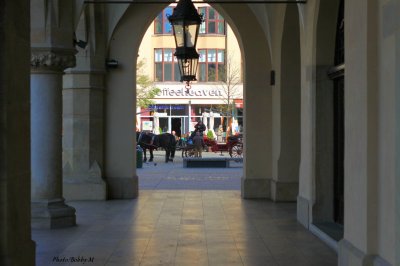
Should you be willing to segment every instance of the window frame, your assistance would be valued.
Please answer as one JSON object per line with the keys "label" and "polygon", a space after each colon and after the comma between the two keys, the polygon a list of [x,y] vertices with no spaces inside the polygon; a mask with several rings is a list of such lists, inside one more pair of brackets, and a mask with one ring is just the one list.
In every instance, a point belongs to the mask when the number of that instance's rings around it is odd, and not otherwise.
{"label": "window frame", "polygon": [[[177,60],[175,56],[174,57],[175,49],[176,48],[154,48],[154,61],[153,59],[154,67],[154,81],[157,82],[180,82],[180,77],[179,68]],[[166,80],[166,75],[165,71],[166,67],[167,64],[172,66],[171,67],[171,79]],[[162,79],[158,81],[157,68],[157,64],[161,64],[161,71]],[[159,56],[156,56],[157,51],[161,51],[161,60],[158,61]],[[171,56],[172,56],[171,60],[167,61],[166,56],[167,52]],[[179,80],[176,80],[176,78],[179,78]]]}
{"label": "window frame", "polygon": [[[170,6],[167,6],[167,7],[163,9],[161,13],[158,14],[154,20],[154,26],[153,33],[156,35],[173,35],[173,30],[168,19],[167,14],[172,14],[173,10],[174,7]],[[161,23],[161,32],[157,32],[157,27],[158,23]],[[170,31],[168,32],[166,32],[166,25],[167,25],[169,24]],[[169,10],[171,12],[166,12]],[[161,17],[161,22],[160,20]]]}
{"label": "window frame", "polygon": [[[226,76],[224,80],[219,79],[220,66],[226,70],[226,51],[225,49],[213,48],[206,48],[202,49],[198,49],[200,56],[197,77],[198,75],[198,82],[213,82],[226,81]],[[215,66],[215,78],[214,80],[210,80],[209,75],[209,65],[211,65],[212,64],[216,65]],[[211,51],[215,52],[215,57],[211,58],[209,55],[209,51]],[[202,73],[202,66],[206,66],[205,67],[204,73]],[[206,80],[202,80],[202,74],[204,74]],[[204,59],[202,59],[203,50],[204,52],[205,50]],[[222,53],[223,61],[219,58]],[[209,59],[215,59],[215,61],[213,60],[210,61]]]}
{"label": "window frame", "polygon": [[[199,33],[199,35],[226,35],[226,22],[222,15],[215,9],[210,6],[202,6],[198,8],[198,13],[203,14],[203,18],[204,20],[200,26]],[[210,23],[215,23],[215,32],[210,33]],[[210,10],[214,10],[215,17],[212,19],[209,18]],[[219,33],[219,26],[218,28],[219,23],[223,23],[223,33]],[[202,25],[206,25],[205,26],[204,28],[205,32],[201,32],[202,26]],[[201,9],[205,9],[205,13],[201,13]]]}

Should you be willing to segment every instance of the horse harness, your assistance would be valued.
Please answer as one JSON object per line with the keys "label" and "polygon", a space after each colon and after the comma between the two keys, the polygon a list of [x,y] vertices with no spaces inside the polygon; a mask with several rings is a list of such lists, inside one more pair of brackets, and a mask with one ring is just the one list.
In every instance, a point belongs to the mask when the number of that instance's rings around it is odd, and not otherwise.
{"label": "horse harness", "polygon": [[153,148],[157,148],[157,146],[153,144],[155,139],[156,135],[153,135],[151,138],[151,140],[149,144],[147,143],[145,143],[141,141],[143,134],[147,135],[147,133],[145,132],[141,132],[139,136],[138,141],[139,144],[143,144],[149,146],[151,146]]}

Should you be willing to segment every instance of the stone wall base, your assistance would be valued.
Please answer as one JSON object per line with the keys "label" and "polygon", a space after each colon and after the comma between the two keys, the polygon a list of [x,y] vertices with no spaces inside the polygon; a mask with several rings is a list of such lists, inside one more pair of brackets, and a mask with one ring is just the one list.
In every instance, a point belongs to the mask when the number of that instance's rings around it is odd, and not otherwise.
{"label": "stone wall base", "polygon": [[107,188],[106,184],[103,180],[99,183],[79,182],[63,182],[63,196],[68,200],[107,200]]}
{"label": "stone wall base", "polygon": [[276,202],[295,202],[297,198],[299,185],[298,182],[284,182],[273,180],[271,180],[271,192],[272,200]]}
{"label": "stone wall base", "polygon": [[360,250],[351,243],[345,239],[344,239],[339,242],[339,261],[338,265],[341,266],[388,266],[392,265],[379,256],[373,255],[369,255]]}
{"label": "stone wall base", "polygon": [[50,229],[62,228],[75,226],[76,224],[75,208],[69,206],[64,203],[64,199],[56,199],[54,200],[32,201],[31,206],[31,227],[34,228],[41,229],[45,228]]}
{"label": "stone wall base", "polygon": [[247,199],[257,199],[255,198],[264,199],[270,199],[271,197],[271,181],[270,179],[262,178],[264,179],[258,178],[243,178],[242,176],[241,193],[242,198]]}
{"label": "stone wall base", "polygon": [[138,178],[139,177],[136,176],[128,178],[121,177],[121,178],[117,177],[107,178],[108,190],[108,199],[130,199],[137,198],[138,196]]}

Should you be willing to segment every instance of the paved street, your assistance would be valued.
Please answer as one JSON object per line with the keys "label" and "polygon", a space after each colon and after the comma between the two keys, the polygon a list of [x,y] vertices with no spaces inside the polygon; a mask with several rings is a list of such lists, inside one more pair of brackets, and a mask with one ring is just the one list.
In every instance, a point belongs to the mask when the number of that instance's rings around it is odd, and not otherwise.
{"label": "paved street", "polygon": [[[177,151],[175,157],[174,162],[165,163],[164,161],[165,151],[154,151],[154,162],[150,163],[144,163],[142,168],[137,169],[137,173],[139,177],[139,189],[149,189],[153,190],[158,189],[170,189],[211,190],[240,190],[241,179],[243,171],[243,163],[231,162],[231,168],[183,168],[183,160],[181,155],[181,151]],[[215,157],[219,158],[224,157],[230,158],[227,152],[220,153],[208,152],[203,152],[203,157]]]}

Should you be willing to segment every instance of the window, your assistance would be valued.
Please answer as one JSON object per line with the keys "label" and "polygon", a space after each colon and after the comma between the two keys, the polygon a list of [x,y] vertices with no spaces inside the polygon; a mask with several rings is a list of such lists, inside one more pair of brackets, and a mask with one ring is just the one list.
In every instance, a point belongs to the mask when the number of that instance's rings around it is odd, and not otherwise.
{"label": "window", "polygon": [[225,22],[223,17],[211,7],[200,7],[199,9],[199,13],[203,15],[204,20],[202,24],[200,26],[199,33],[202,34],[219,34],[224,35],[225,33]]}
{"label": "window", "polygon": [[180,81],[180,75],[177,61],[173,54],[174,53],[174,49],[170,48],[159,48],[154,50],[155,75],[155,81]]}
{"label": "window", "polygon": [[199,49],[199,82],[216,81],[221,81],[225,79],[225,64],[224,60],[225,58],[225,51],[218,49]]}
{"label": "window", "polygon": [[173,9],[172,7],[167,7],[157,16],[154,22],[154,33],[157,34],[172,34],[172,26],[169,22],[167,17],[170,15],[172,15]]}

